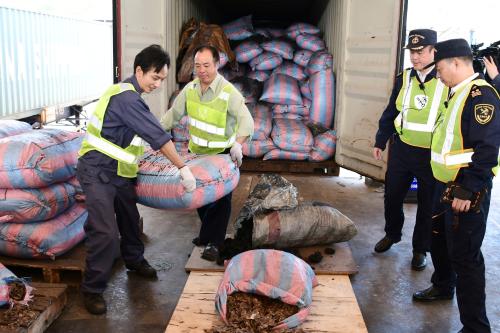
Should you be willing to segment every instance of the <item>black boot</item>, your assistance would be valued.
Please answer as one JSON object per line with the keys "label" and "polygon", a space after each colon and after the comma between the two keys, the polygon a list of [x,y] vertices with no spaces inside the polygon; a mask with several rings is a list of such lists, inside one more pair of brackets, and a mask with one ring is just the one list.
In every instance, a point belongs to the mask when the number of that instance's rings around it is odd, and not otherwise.
{"label": "black boot", "polygon": [[83,297],[84,305],[88,312],[92,314],[98,315],[106,313],[107,309],[106,303],[101,293],[92,293],[84,292],[82,293]]}
{"label": "black boot", "polygon": [[137,273],[138,275],[149,278],[157,278],[157,271],[148,263],[146,259],[143,259],[143,260],[137,263],[129,264],[125,264],[126,268]]}
{"label": "black boot", "polygon": [[413,270],[417,271],[421,271],[425,269],[427,262],[426,258],[426,254],[424,253],[417,252],[413,252],[413,257],[411,262],[411,266]]}
{"label": "black boot", "polygon": [[212,243],[209,243],[205,248],[201,256],[201,258],[202,258],[208,261],[215,261],[218,259],[219,255],[219,251],[218,246]]}
{"label": "black boot", "polygon": [[443,291],[433,286],[430,287],[424,290],[418,291],[413,294],[413,299],[419,301],[425,301],[446,300],[450,300],[452,299],[454,295],[454,291]]}
{"label": "black boot", "polygon": [[386,236],[380,240],[375,246],[374,250],[379,253],[384,252],[390,249],[391,247],[395,242],[388,237]]}

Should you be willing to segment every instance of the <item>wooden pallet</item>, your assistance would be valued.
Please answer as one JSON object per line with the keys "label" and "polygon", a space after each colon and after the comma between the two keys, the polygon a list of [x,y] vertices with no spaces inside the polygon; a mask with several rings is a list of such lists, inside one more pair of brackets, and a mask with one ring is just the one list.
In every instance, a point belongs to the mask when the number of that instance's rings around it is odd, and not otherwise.
{"label": "wooden pallet", "polygon": [[41,270],[43,275],[43,281],[49,283],[58,283],[62,281],[62,275],[71,275],[71,281],[65,280],[66,283],[72,285],[79,285],[81,281],[85,267],[85,263],[86,253],[84,244],[81,243],[68,252],[54,260],[46,259],[22,259],[0,256],[0,262],[9,268],[13,269],[14,273],[16,273],[16,268],[21,268]]}
{"label": "wooden pallet", "polygon": [[[58,318],[66,304],[67,300],[67,293],[66,295],[67,286],[63,284],[31,283],[31,286],[35,288],[33,292],[34,296],[33,301],[30,302],[29,309],[38,313],[38,316],[26,327],[22,327],[10,328],[7,326],[0,325],[0,333],[42,333]],[[0,314],[3,315],[3,311],[9,311],[4,309]]]}
{"label": "wooden pallet", "polygon": [[316,175],[338,176],[340,168],[333,159],[321,162],[298,161],[286,160],[270,160],[254,159],[245,157],[239,171],[247,172],[270,173],[296,173]]}
{"label": "wooden pallet", "polygon": [[[317,277],[320,284],[314,289],[310,315],[301,326],[305,332],[310,333],[314,332],[329,333],[368,333],[348,276],[344,275],[321,275]],[[191,272],[175,310],[167,327],[165,333],[202,333],[211,328],[222,323],[215,311],[214,300],[217,289],[222,277],[222,273],[211,273]]]}
{"label": "wooden pallet", "polygon": [[[321,262],[316,264],[311,264],[314,270],[317,275],[336,274],[346,275],[355,274],[358,272],[358,266],[354,259],[349,245],[348,242],[338,243],[327,246],[318,246],[306,247],[298,249],[300,257],[306,258],[311,254],[317,251],[322,252],[323,258]],[[192,252],[185,266],[185,270],[188,272],[223,272],[225,267],[217,265],[215,262],[208,261],[201,258],[203,247],[194,247]],[[327,255],[324,251],[326,247],[330,247],[336,250],[334,255]]]}

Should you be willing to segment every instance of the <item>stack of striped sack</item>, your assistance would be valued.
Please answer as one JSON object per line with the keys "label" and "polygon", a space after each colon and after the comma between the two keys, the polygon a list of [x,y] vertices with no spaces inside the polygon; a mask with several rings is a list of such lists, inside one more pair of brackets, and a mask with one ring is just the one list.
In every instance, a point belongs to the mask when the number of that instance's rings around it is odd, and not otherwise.
{"label": "stack of striped sack", "polygon": [[32,292],[33,288],[28,285],[25,280],[21,279],[17,277],[8,269],[4,265],[0,263],[0,307],[12,307],[16,303],[26,305],[33,298]]}
{"label": "stack of striped sack", "polygon": [[77,159],[77,152],[81,144],[82,138],[81,134],[53,129],[32,130],[26,127],[24,132],[0,138],[0,255],[24,258],[54,258],[66,252],[79,243],[84,237],[83,227],[88,215],[84,205],[76,200],[81,193],[80,187],[75,177],[75,170]]}

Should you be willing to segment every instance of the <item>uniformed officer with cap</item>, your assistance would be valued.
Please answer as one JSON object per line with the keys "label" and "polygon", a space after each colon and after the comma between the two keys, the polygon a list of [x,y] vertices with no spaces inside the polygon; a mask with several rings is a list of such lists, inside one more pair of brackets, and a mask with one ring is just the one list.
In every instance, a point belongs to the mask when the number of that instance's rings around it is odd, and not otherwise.
{"label": "uniformed officer with cap", "polygon": [[406,48],[410,50],[410,57],[413,67],[404,70],[401,74],[397,76],[389,103],[380,119],[373,152],[374,159],[380,160],[387,141],[393,137],[390,151],[385,181],[385,197],[384,201],[385,217],[385,236],[375,246],[375,252],[385,252],[395,243],[401,241],[403,222],[404,224],[403,201],[415,176],[418,182],[418,190],[417,194],[418,206],[413,236],[413,257],[411,265],[413,270],[423,270],[426,266],[426,252],[430,251],[432,197],[435,183],[430,166],[430,151],[431,135],[434,124],[440,113],[448,90],[436,77],[436,71],[433,66],[426,68],[434,59],[434,52],[433,45],[437,42],[436,31],[428,29],[418,29],[410,31]]}
{"label": "uniformed officer with cap", "polygon": [[[437,181],[434,200],[431,255],[435,270],[432,276],[432,287],[413,294],[414,300],[427,301],[452,298],[456,287],[460,318],[464,328],[459,332],[468,333],[491,332],[485,306],[485,266],[481,246],[485,234],[493,177],[497,173],[500,141],[500,118],[497,113],[500,107],[499,95],[492,86],[485,81],[482,74],[474,73],[471,49],[465,39],[453,39],[437,43],[435,58],[438,75],[445,85],[451,88],[445,110],[436,124],[432,139],[431,152],[432,171]],[[447,188],[448,202],[440,199]]]}

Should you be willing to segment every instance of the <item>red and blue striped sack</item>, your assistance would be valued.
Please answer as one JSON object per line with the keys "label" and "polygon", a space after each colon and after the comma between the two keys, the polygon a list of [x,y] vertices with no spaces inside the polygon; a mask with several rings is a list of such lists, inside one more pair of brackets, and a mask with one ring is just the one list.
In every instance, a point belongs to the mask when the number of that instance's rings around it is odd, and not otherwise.
{"label": "red and blue striped sack", "polygon": [[252,15],[248,15],[235,20],[226,24],[222,25],[223,30],[226,36],[230,40],[243,40],[253,35]]}
{"label": "red and blue striped sack", "polygon": [[305,34],[301,34],[296,37],[296,42],[299,47],[303,49],[309,50],[313,52],[322,50],[326,48],[325,43],[321,38],[315,35]]}
{"label": "red and blue striped sack", "polygon": [[264,83],[263,95],[260,97],[260,101],[277,104],[291,104],[302,105],[302,99],[300,91],[298,85],[297,80],[287,75],[281,74],[270,75],[272,76]]}
{"label": "red and blue striped sack", "polygon": [[305,99],[312,100],[312,95],[309,83],[309,80],[301,80],[303,81],[299,81],[299,87],[301,94],[304,100]]}
{"label": "red and blue striped sack", "polygon": [[301,120],[281,119],[273,119],[273,128],[271,134],[273,141],[278,148],[288,151],[309,153],[309,152],[313,145],[314,139],[310,130]]}
{"label": "red and blue striped sack", "polygon": [[308,117],[297,114],[289,113],[273,113],[273,119],[280,119],[299,120],[304,121],[308,120]]}
{"label": "red and blue striped sack", "polygon": [[307,66],[306,71],[309,75],[311,75],[317,72],[332,69],[333,67],[333,57],[328,51],[324,50],[316,52],[312,55],[312,56]]}
{"label": "red and blue striped sack", "polygon": [[[27,284],[26,280],[19,278],[8,269],[4,265],[0,263],[0,307],[6,307],[11,308],[14,304],[18,304],[27,305],[32,300],[33,296],[32,291],[34,289]],[[10,296],[11,289],[11,284],[18,283],[24,285],[24,294],[21,299],[16,299]]]}
{"label": "red and blue striped sack", "polygon": [[16,120],[0,120],[0,139],[6,137],[15,135],[30,131],[32,130],[32,129],[31,125],[25,122],[20,121]]}
{"label": "red and blue striped sack", "polygon": [[310,77],[309,83],[312,95],[313,98],[309,117],[312,122],[320,124],[328,128],[332,128],[334,116],[335,98],[335,85],[333,72],[330,68],[329,70],[317,72]]}
{"label": "red and blue striped sack", "polygon": [[242,63],[244,63],[248,62],[254,58],[264,52],[263,51],[263,50],[256,41],[250,40],[249,41],[245,41],[240,44],[236,47],[234,51],[235,53],[237,62]]}
{"label": "red and blue striped sack", "polygon": [[329,130],[321,134],[318,134],[314,139],[314,144],[312,149],[310,153],[309,160],[318,162],[327,160],[333,157],[335,153],[336,145],[336,141],[337,139],[335,130]]}
{"label": "red and blue striped sack", "polygon": [[84,204],[80,203],[76,203],[66,211],[51,220],[41,222],[27,223],[0,223],[0,254],[6,256],[21,258],[38,258],[43,259],[48,258],[52,259],[63,254],[71,249],[83,240],[85,236],[84,227],[88,214]]}
{"label": "red and blue striped sack", "polygon": [[75,169],[77,161],[77,153],[80,148],[83,137],[82,133],[68,132],[56,129],[42,129],[26,132],[21,134],[0,139],[0,188],[39,188],[67,180],[75,175]]}
{"label": "red and blue striped sack", "polygon": [[279,149],[273,149],[264,155],[263,160],[306,160],[310,157],[308,152],[304,152],[290,151]]}
{"label": "red and blue striped sack", "polygon": [[254,30],[254,34],[257,35],[259,35],[265,38],[272,38],[272,36],[270,32],[269,32],[267,28],[255,28]]}
{"label": "red and blue striped sack", "polygon": [[[311,101],[307,99],[303,98],[304,105],[283,105],[277,104],[273,105],[273,118],[276,118],[276,116],[283,115],[294,115],[302,117],[300,118],[308,118],[310,113]],[[297,119],[297,117],[293,118],[288,118],[291,119]]]}
{"label": "red and blue striped sack", "polygon": [[288,329],[296,327],[305,321],[309,314],[312,301],[313,289],[318,283],[315,273],[309,265],[301,259],[289,253],[281,251],[268,249],[258,249],[244,252],[232,258],[226,268],[215,297],[215,307],[224,322],[228,324],[227,317],[228,313],[227,304],[228,295],[238,292],[256,294],[279,300],[285,303],[298,307],[298,312],[280,322],[273,330]]}
{"label": "red and blue striped sack", "polygon": [[28,223],[48,220],[53,218],[60,214],[73,205],[76,201],[79,193],[78,189],[69,182],[53,184],[45,188],[33,189],[0,189],[0,223]]}
{"label": "red and blue striped sack", "polygon": [[300,80],[304,80],[308,76],[306,72],[304,67],[300,66],[295,63],[291,61],[284,61],[282,64],[273,70],[272,74],[282,74],[287,75],[300,81]]}
{"label": "red and blue striped sack", "polygon": [[301,49],[296,51],[295,50],[293,61],[297,64],[303,67],[306,67],[308,64],[312,55],[313,55],[313,51]]}
{"label": "red and blue striped sack", "polygon": [[180,154],[187,154],[189,151],[189,142],[187,141],[183,141],[179,142],[173,141],[175,147],[177,152]]}
{"label": "red and blue striped sack", "polygon": [[225,66],[229,61],[229,59],[226,53],[222,52],[219,52],[219,68],[221,68]]}
{"label": "red and blue striped sack", "polygon": [[300,23],[295,23],[289,26],[286,31],[288,37],[292,39],[296,39],[297,36],[301,34],[307,34],[316,35],[320,33],[320,29],[314,25],[302,22],[298,22]]}
{"label": "red and blue striped sack", "polygon": [[249,108],[254,121],[254,132],[251,140],[264,140],[269,138],[272,128],[272,113],[269,105],[261,103],[256,103],[253,107]]}
{"label": "red and blue striped sack", "polygon": [[189,127],[189,117],[186,115],[185,117],[184,115],[176,125],[172,127],[172,136],[174,141],[180,142],[184,141],[188,141],[190,140]]}
{"label": "red and blue striped sack", "polygon": [[179,170],[160,152],[148,149],[139,163],[139,169],[136,186],[136,193],[138,197],[138,203],[154,208],[165,209],[195,209],[216,201],[234,190],[239,182],[239,169],[228,154],[206,155],[197,155],[191,154],[181,155],[196,179],[196,189],[192,192],[186,192],[181,183]]}
{"label": "red and blue striped sack", "polygon": [[268,152],[276,148],[272,139],[268,138],[264,140],[253,140],[249,142],[245,142],[242,146],[242,151],[244,156],[255,158],[259,158],[263,156]]}
{"label": "red and blue striped sack", "polygon": [[281,56],[282,58],[287,59],[293,59],[294,53],[294,49],[291,43],[288,42],[283,40],[273,40],[269,41],[261,42],[260,47],[264,50],[270,52],[272,52]]}
{"label": "red and blue striped sack", "polygon": [[255,71],[251,71],[246,75],[250,78],[256,80],[260,82],[264,82],[265,81],[270,77],[271,71],[267,70],[257,70]]}
{"label": "red and blue striped sack", "polygon": [[281,56],[275,53],[269,52],[266,51],[251,60],[249,64],[252,70],[271,70],[277,67],[282,63],[283,59]]}

